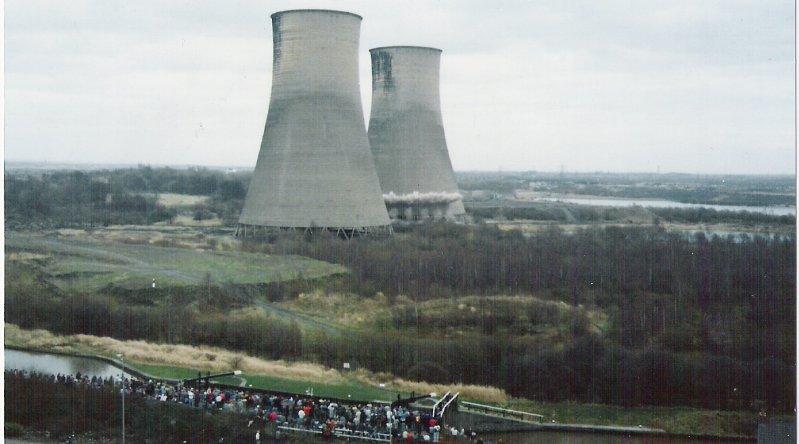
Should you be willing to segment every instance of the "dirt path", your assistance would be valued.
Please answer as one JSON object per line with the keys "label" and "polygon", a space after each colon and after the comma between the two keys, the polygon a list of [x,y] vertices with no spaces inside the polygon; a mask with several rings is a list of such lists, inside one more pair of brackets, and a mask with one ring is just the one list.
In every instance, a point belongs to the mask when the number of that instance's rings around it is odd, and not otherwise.
{"label": "dirt path", "polygon": [[295,321],[299,324],[319,330],[321,330],[329,334],[339,334],[343,332],[343,329],[337,326],[326,323],[306,314],[296,312],[280,307],[275,304],[256,299],[254,302],[255,305],[274,315],[279,318],[287,318]]}

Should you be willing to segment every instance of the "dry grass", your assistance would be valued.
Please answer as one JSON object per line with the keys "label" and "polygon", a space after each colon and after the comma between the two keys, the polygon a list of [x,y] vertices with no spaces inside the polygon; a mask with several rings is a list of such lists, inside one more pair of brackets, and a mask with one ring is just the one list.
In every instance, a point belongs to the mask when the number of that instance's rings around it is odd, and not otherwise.
{"label": "dry grass", "polygon": [[187,207],[201,204],[210,199],[209,196],[168,193],[158,193],[158,203],[166,207]]}
{"label": "dry grass", "polygon": [[10,345],[45,350],[72,352],[80,352],[71,341],[68,341],[65,337],[54,335],[48,331],[39,329],[31,330],[20,329],[16,324],[5,323],[4,330],[5,344]]}
{"label": "dry grass", "polygon": [[373,386],[379,386],[383,384],[388,388],[394,391],[407,393],[411,392],[420,393],[435,393],[440,396],[447,392],[459,392],[462,398],[480,402],[493,403],[506,403],[510,399],[507,393],[502,389],[496,387],[467,384],[439,384],[422,381],[410,381],[384,373],[374,373],[364,369],[360,369],[354,372],[354,378],[358,381],[365,384]]}
{"label": "dry grass", "polygon": [[503,403],[508,401],[508,394],[503,390],[497,387],[463,384],[437,384],[419,381],[409,381],[399,378],[395,378],[390,381],[390,387],[395,390],[404,392],[427,393],[435,393],[440,396],[447,392],[460,392],[460,397],[471,400],[492,403]]}
{"label": "dry grass", "polygon": [[172,221],[172,225],[181,226],[199,226],[204,227],[219,226],[223,225],[222,220],[216,217],[209,219],[200,220],[196,220],[191,216],[183,215],[179,215],[174,217]]}
{"label": "dry grass", "polygon": [[46,259],[50,257],[50,255],[41,254],[19,251],[21,252],[10,252],[5,255],[5,260],[10,261],[16,261],[23,262],[27,261],[36,260]]}
{"label": "dry grass", "polygon": [[380,317],[388,316],[389,302],[381,292],[371,298],[366,298],[353,294],[327,293],[322,290],[316,290],[312,292],[299,294],[296,299],[284,301],[280,304],[293,310],[320,316],[345,326],[357,326],[370,324]]}
{"label": "dry grass", "polygon": [[265,374],[270,376],[314,382],[340,382],[344,379],[338,371],[315,364],[305,363],[290,363],[283,361],[270,361],[214,347],[148,343],[144,341],[122,341],[111,338],[86,335],[75,335],[65,336],[55,335],[45,330],[24,330],[13,324],[6,323],[5,328],[6,344],[37,349],[67,352],[92,353],[109,356],[121,353],[132,362],[217,371],[226,371],[236,369],[253,374]]}
{"label": "dry grass", "polygon": [[199,250],[236,251],[240,246],[240,240],[228,235],[216,235],[204,233],[199,230],[197,225],[189,226],[122,226],[118,225],[95,229],[90,231],[73,229],[56,230],[60,238],[94,241],[113,242],[136,245],[149,245]]}
{"label": "dry grass", "polygon": [[[214,347],[148,343],[144,341],[122,341],[110,338],[85,335],[60,336],[45,330],[24,330],[13,324],[5,323],[5,344],[40,350],[81,353],[91,353],[109,356],[121,353],[132,362],[216,371],[239,369],[250,375],[260,375],[327,384],[345,383],[348,379],[337,370],[311,363],[294,363],[266,360]],[[457,384],[435,384],[417,381],[409,381],[383,373],[376,374],[365,370],[357,370],[353,376],[359,382],[373,386],[384,383],[394,390],[406,392],[429,393],[461,392],[462,397],[481,402],[502,403],[508,400],[507,394],[499,388],[484,386]]]}

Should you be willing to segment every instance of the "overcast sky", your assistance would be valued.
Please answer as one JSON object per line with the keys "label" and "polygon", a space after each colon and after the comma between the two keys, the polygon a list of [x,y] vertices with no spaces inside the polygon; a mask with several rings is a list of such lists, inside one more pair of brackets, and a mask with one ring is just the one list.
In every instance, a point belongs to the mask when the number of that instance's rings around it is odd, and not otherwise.
{"label": "overcast sky", "polygon": [[542,1],[141,1],[59,1],[5,0],[5,73],[6,161],[26,161],[173,164],[255,166],[270,95],[272,54],[270,13],[285,9],[319,8],[349,10],[363,16],[360,54],[362,98],[367,119],[371,95],[369,48],[387,45],[422,45],[442,48],[441,105],[451,157],[456,170],[639,171],[729,173],[794,173],[794,16],[792,0]]}

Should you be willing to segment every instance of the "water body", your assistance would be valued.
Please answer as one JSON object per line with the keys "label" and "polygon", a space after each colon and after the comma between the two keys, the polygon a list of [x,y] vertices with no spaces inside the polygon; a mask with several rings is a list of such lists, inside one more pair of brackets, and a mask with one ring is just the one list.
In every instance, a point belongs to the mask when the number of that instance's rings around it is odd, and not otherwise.
{"label": "water body", "polygon": [[578,432],[540,431],[538,432],[502,433],[488,434],[481,434],[480,437],[493,443],[501,442],[506,444],[525,443],[577,444],[698,444],[711,443],[715,444],[740,443],[741,441],[717,439],[701,439],[681,438],[665,436],[629,436],[613,434],[602,434]]}
{"label": "water body", "polygon": [[624,207],[637,206],[659,208],[691,208],[695,209],[702,208],[713,209],[719,211],[747,211],[749,212],[780,216],[787,215],[796,216],[796,208],[788,206],[757,206],[694,204],[665,200],[650,199],[595,198],[559,197],[540,197],[535,200],[541,201],[570,203],[581,205],[615,207]]}
{"label": "water body", "polygon": [[100,360],[53,354],[32,352],[4,349],[5,356],[4,367],[7,371],[11,369],[33,371],[48,374],[75,374],[79,372],[91,376],[97,376],[105,378],[113,376],[118,376],[124,372],[120,369]]}

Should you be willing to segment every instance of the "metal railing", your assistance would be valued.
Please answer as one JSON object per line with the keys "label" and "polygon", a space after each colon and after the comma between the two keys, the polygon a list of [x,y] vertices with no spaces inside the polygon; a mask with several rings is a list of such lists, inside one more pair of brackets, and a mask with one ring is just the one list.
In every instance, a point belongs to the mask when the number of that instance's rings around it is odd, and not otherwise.
{"label": "metal railing", "polygon": [[448,407],[452,404],[459,395],[460,394],[459,392],[452,395],[451,396],[451,397],[440,410],[440,414],[442,417]]}
{"label": "metal railing", "polygon": [[439,405],[449,396],[451,392],[450,393],[449,391],[445,393],[443,397],[436,401],[432,409],[432,415],[436,417],[436,412]]}
{"label": "metal railing", "polygon": [[543,415],[521,411],[508,409],[492,406],[463,401],[459,404],[466,409],[472,411],[477,411],[482,413],[504,417],[510,417],[519,419],[524,421],[539,422],[539,423],[543,421],[544,417]]}
{"label": "metal railing", "polygon": [[[333,431],[333,435],[338,438],[344,438],[372,442],[391,442],[391,435],[384,433],[370,433],[352,430],[344,428],[335,428]],[[277,427],[278,430],[320,435],[324,432],[318,429],[310,428],[293,427],[282,425]]]}

